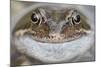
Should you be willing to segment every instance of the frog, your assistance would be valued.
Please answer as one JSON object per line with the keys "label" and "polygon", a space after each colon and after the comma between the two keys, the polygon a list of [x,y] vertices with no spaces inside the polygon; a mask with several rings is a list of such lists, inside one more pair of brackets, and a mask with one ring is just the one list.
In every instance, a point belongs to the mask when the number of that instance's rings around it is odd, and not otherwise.
{"label": "frog", "polygon": [[[90,24],[88,22],[88,17],[81,12],[82,11],[77,8],[71,7],[67,7],[69,5],[65,5],[66,7],[62,7],[61,4],[57,6],[57,3],[56,5],[54,4],[37,4],[37,7],[33,5],[30,10],[23,15],[17,22],[13,29],[12,34],[14,44],[19,53],[20,53],[25,56],[24,57],[25,58],[30,58],[33,60],[40,61],[36,64],[43,63],[56,63],[65,62],[69,62],[69,59],[71,59],[84,52],[87,47],[91,45],[89,44],[93,42],[93,35],[95,35],[90,32],[93,31]],[[22,60],[25,60],[23,59],[23,55],[22,57],[18,59],[16,63]],[[24,65],[24,64],[17,64],[20,65]],[[35,64],[33,61],[32,65],[33,64]],[[26,64],[25,65],[29,65],[30,64]],[[27,59],[25,59],[26,62],[27,60]],[[28,63],[29,61],[29,59],[28,59]]]}

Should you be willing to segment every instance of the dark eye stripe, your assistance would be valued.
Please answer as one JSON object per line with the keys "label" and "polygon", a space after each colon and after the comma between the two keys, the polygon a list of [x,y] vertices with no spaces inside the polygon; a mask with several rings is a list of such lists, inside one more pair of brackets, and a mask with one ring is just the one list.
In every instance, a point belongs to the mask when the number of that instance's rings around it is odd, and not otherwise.
{"label": "dark eye stripe", "polygon": [[35,24],[39,24],[40,22],[40,18],[37,23]]}
{"label": "dark eye stripe", "polygon": [[74,18],[72,16],[72,22],[75,26]]}

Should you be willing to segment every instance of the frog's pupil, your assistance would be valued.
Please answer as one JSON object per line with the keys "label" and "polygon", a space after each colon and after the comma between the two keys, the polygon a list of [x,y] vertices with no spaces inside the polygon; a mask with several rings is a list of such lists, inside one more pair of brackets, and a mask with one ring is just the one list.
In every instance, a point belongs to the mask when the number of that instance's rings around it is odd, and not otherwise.
{"label": "frog's pupil", "polygon": [[32,14],[31,18],[33,22],[37,22],[38,20],[37,16],[35,15],[37,14]]}
{"label": "frog's pupil", "polygon": [[80,15],[77,15],[75,21],[78,22],[80,21]]}

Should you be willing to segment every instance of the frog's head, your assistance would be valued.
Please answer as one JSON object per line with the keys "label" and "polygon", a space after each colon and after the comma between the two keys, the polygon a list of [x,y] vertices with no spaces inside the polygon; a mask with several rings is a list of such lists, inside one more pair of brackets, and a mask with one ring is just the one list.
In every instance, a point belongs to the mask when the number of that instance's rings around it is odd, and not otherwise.
{"label": "frog's head", "polygon": [[33,39],[36,40],[43,42],[59,42],[70,41],[75,40],[85,35],[87,35],[87,34],[90,29],[90,27],[88,23],[87,24],[87,20],[86,16],[85,16],[78,10],[71,8],[66,8],[58,9],[59,7],[55,9],[56,8],[40,7],[39,7],[31,11],[22,18],[21,18],[20,22],[19,20],[20,26],[19,24],[15,26],[19,26],[17,28],[17,30],[22,29],[30,29],[31,31],[24,32],[27,33],[25,34],[32,35]]}

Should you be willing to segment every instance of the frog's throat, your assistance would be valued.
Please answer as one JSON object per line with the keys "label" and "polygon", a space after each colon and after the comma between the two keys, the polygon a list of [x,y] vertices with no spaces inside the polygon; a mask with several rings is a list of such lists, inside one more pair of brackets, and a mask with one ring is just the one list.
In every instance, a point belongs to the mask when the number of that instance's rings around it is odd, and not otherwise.
{"label": "frog's throat", "polygon": [[[92,30],[91,33],[87,36],[85,36],[81,38],[74,41],[61,43],[55,43],[57,44],[53,43],[42,43],[38,41],[33,40],[33,39],[28,36],[22,36],[18,38],[14,37],[16,38],[13,39],[16,46],[18,50],[22,53],[24,53],[31,57],[35,58],[42,61],[46,63],[53,63],[57,62],[56,63],[68,61],[77,55],[81,54],[79,53],[83,53],[89,49],[91,45],[92,47],[94,40],[94,33]],[[89,31],[88,32],[89,34]],[[73,51],[75,52],[72,52]]]}

